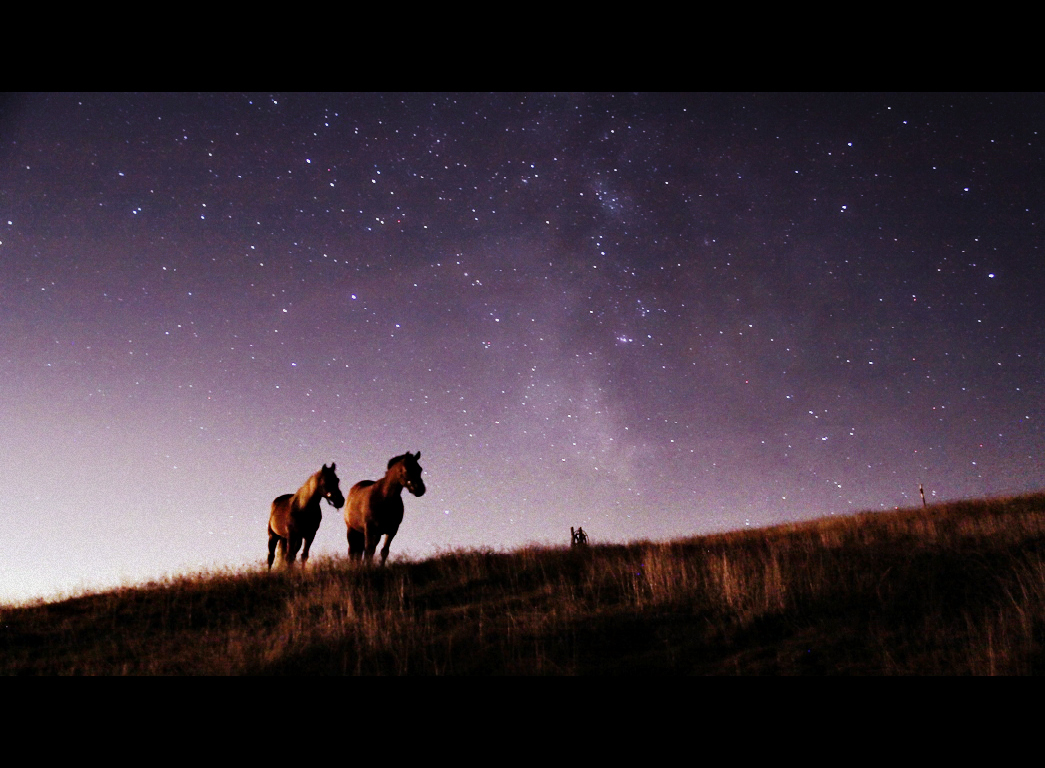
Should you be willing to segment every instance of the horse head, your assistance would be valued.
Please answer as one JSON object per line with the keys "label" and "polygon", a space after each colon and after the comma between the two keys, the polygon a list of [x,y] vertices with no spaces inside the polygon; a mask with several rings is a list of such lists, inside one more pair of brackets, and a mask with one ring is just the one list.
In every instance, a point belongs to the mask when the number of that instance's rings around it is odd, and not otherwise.
{"label": "horse head", "polygon": [[339,479],[335,472],[336,463],[332,462],[329,468],[324,464],[319,473],[318,482],[318,492],[331,504],[336,508],[341,509],[345,504],[345,499],[339,487]]}
{"label": "horse head", "polygon": [[408,452],[403,455],[395,457],[389,461],[388,469],[394,480],[406,488],[412,494],[417,497],[423,496],[426,489],[421,477],[422,468],[418,463],[420,452],[415,455]]}

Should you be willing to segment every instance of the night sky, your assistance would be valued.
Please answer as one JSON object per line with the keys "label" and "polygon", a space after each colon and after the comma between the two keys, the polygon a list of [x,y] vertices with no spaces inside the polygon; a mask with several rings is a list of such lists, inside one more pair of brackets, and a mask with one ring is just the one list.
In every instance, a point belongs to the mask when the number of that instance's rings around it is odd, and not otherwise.
{"label": "night sky", "polygon": [[[269,503],[333,460],[345,491],[358,480],[380,478],[391,456],[420,450],[427,494],[405,497],[406,516],[391,555],[417,558],[452,549],[569,543],[569,526],[584,526],[593,543],[672,538],[861,511],[920,505],[920,482],[930,502],[1045,488],[1045,252],[1045,97],[1038,95],[316,94],[15,95],[0,100],[0,517],[6,535],[0,565],[0,601],[69,593],[205,569],[264,568]],[[347,553],[343,516],[325,504],[313,555]]]}

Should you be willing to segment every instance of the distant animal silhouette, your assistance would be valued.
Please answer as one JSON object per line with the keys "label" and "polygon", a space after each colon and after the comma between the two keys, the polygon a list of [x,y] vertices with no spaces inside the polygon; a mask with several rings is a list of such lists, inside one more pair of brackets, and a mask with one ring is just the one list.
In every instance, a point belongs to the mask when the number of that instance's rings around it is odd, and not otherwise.
{"label": "distant animal silhouette", "polygon": [[408,452],[389,460],[386,475],[378,481],[364,480],[354,485],[350,490],[344,513],[346,524],[350,559],[361,560],[365,554],[366,562],[371,562],[381,536],[386,536],[381,553],[382,566],[388,555],[391,542],[397,533],[404,516],[404,507],[401,495],[404,486],[416,497],[422,497],[426,489],[421,477],[422,469],[418,462],[420,451],[415,456]]}
{"label": "distant animal silhouette", "polygon": [[272,503],[268,527],[268,566],[271,571],[278,543],[287,568],[291,568],[299,549],[304,544],[302,555],[302,568],[307,563],[310,547],[321,522],[320,500],[324,498],[336,508],[344,507],[345,499],[339,487],[339,479],[335,472],[336,464],[332,462],[329,468],[325,465],[308,479],[295,494],[287,494],[277,497]]}
{"label": "distant animal silhouette", "polygon": [[580,526],[575,532],[572,526],[571,529],[571,547],[582,546],[586,546],[588,543],[588,536]]}

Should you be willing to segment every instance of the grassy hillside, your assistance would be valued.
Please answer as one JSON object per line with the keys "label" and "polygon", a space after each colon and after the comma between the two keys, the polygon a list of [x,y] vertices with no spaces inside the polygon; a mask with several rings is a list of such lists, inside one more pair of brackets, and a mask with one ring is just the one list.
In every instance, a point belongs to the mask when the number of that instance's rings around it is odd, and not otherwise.
{"label": "grassy hillside", "polygon": [[353,567],[341,559],[312,559],[309,573],[237,573],[200,575],[91,595],[39,606],[0,609],[0,672],[7,674],[921,674],[1034,674],[1045,672],[1045,493],[1026,497],[963,502],[891,513],[874,513],[670,542],[566,548],[528,548],[517,552],[459,551],[418,562],[391,563],[385,569]]}

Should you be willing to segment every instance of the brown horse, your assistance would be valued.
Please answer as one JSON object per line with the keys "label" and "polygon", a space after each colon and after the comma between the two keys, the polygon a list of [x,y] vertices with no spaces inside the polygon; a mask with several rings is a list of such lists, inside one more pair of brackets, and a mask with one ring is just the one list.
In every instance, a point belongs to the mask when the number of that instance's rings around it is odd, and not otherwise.
{"label": "brown horse", "polygon": [[302,568],[307,563],[310,547],[321,522],[320,500],[324,498],[337,509],[343,507],[346,501],[339,488],[339,479],[335,473],[335,462],[329,468],[325,465],[308,479],[295,494],[287,494],[277,497],[272,503],[268,527],[268,566],[270,571],[274,562],[277,543],[288,569],[292,567],[299,548],[304,544],[302,555]]}
{"label": "brown horse", "polygon": [[382,566],[388,555],[391,542],[397,533],[403,518],[404,508],[401,493],[405,486],[415,497],[421,497],[426,489],[421,477],[422,469],[418,463],[420,452],[415,455],[408,452],[389,460],[386,475],[379,481],[365,480],[354,485],[350,490],[344,513],[346,524],[350,559],[361,560],[364,554],[367,562],[371,562],[381,536],[385,535],[385,542],[381,552]]}

